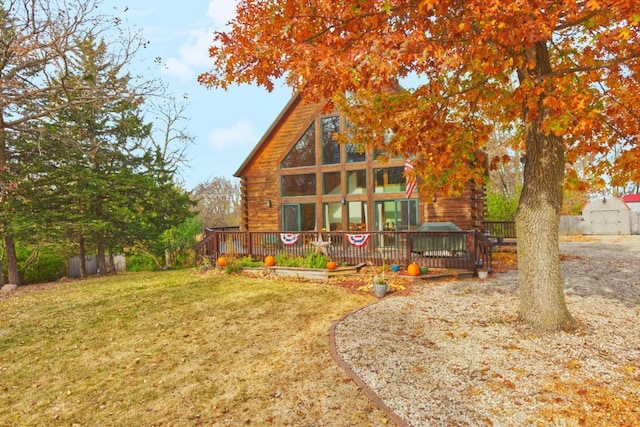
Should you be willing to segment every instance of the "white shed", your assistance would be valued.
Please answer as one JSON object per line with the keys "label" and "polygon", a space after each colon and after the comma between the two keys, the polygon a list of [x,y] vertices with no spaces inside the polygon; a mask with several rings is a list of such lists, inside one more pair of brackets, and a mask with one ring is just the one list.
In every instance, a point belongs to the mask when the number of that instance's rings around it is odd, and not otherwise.
{"label": "white shed", "polygon": [[630,215],[629,207],[619,198],[613,197],[609,198],[605,197],[589,201],[585,206],[582,213],[583,225],[583,231],[585,235],[606,235],[631,234]]}
{"label": "white shed", "polygon": [[628,194],[621,197],[622,201],[624,201],[627,205],[631,211],[640,212],[640,194]]}

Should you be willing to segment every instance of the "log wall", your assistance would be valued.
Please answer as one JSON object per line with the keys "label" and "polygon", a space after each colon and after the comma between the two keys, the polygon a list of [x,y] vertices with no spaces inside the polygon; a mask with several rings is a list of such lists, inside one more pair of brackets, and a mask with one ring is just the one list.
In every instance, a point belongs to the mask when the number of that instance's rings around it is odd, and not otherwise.
{"label": "log wall", "polygon": [[[243,206],[242,229],[248,231],[267,231],[280,229],[280,187],[279,166],[281,161],[319,113],[320,105],[302,103],[299,96],[282,116],[276,125],[261,143],[250,162],[247,166],[241,180],[242,202]],[[270,200],[271,207],[267,206]]]}

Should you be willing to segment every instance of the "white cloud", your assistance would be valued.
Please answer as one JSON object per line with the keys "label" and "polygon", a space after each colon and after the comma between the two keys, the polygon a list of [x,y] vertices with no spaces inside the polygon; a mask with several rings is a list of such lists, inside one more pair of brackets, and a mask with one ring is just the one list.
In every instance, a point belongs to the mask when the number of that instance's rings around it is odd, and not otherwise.
{"label": "white cloud", "polygon": [[213,31],[209,29],[198,29],[190,32],[187,42],[180,46],[179,53],[181,59],[188,64],[196,66],[207,66],[209,63],[209,58],[208,51],[213,39]]}
{"label": "white cloud", "polygon": [[209,47],[212,41],[212,30],[206,29],[197,29],[190,32],[187,41],[182,44],[178,50],[178,57],[172,57],[167,60],[162,72],[167,75],[178,78],[184,82],[187,82],[193,79],[194,72],[194,68],[205,68],[209,65],[210,61],[208,54]]}
{"label": "white cloud", "polygon": [[161,73],[169,76],[177,78],[184,82],[192,81],[193,73],[193,69],[188,65],[176,58],[173,57],[168,59],[165,63],[164,67],[161,69]]}
{"label": "white cloud", "polygon": [[211,145],[217,150],[222,150],[233,147],[242,146],[256,143],[257,139],[256,133],[251,123],[247,120],[239,120],[232,127],[215,129],[209,133],[208,140]]}
{"label": "white cloud", "polygon": [[237,0],[211,0],[208,7],[207,16],[213,20],[214,25],[216,29],[222,29],[235,15],[236,8],[237,4]]}
{"label": "white cloud", "polygon": [[168,58],[163,69],[163,74],[177,78],[184,82],[193,80],[195,71],[194,68],[205,69],[210,65],[210,60],[208,52],[213,40],[213,31],[223,29],[226,24],[235,16],[236,0],[211,0],[209,4],[206,16],[212,20],[212,26],[195,29],[189,32],[188,38],[179,48],[177,57]]}

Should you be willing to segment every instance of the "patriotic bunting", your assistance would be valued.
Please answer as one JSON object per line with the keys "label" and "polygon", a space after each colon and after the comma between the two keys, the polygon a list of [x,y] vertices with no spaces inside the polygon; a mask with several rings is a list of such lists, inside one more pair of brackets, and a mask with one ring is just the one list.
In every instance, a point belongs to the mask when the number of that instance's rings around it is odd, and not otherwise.
{"label": "patriotic bunting", "polygon": [[300,235],[299,233],[280,233],[280,239],[284,245],[289,246],[290,246],[298,242]]}
{"label": "patriotic bunting", "polygon": [[346,234],[346,237],[348,241],[352,246],[356,247],[360,247],[364,246],[367,242],[370,236],[369,234]]}

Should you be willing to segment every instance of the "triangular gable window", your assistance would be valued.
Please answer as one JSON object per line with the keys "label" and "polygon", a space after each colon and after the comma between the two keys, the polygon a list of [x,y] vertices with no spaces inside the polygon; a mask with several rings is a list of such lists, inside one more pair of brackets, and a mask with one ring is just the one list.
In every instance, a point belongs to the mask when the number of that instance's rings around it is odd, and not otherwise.
{"label": "triangular gable window", "polygon": [[315,166],[315,123],[312,123],[281,163],[281,168],[291,168],[309,166]]}

